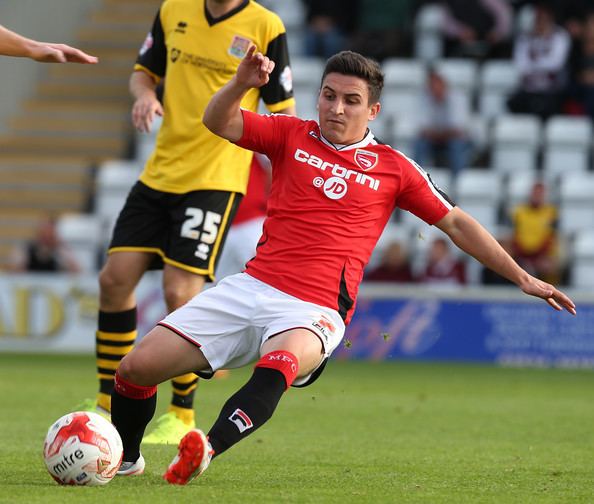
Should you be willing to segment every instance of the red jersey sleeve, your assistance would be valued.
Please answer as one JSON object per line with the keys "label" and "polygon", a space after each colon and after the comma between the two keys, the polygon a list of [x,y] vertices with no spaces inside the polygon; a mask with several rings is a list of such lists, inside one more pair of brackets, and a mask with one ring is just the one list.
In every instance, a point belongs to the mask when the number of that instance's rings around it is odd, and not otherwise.
{"label": "red jersey sleeve", "polygon": [[263,115],[242,109],[243,121],[243,136],[235,143],[240,147],[267,155],[271,159],[275,158],[275,153],[283,146],[285,136],[286,124],[291,117],[283,115]]}
{"label": "red jersey sleeve", "polygon": [[397,206],[412,213],[424,221],[428,224],[433,225],[446,215],[454,206],[448,195],[433,182],[429,174],[422,169],[418,164],[402,155],[400,162],[402,174],[401,185],[401,190],[397,200]]}

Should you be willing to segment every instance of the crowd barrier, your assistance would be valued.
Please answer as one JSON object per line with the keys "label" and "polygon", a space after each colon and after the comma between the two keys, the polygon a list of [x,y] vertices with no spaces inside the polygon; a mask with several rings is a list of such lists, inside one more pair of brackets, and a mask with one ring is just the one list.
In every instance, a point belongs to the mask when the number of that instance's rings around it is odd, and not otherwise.
{"label": "crowd barrier", "polygon": [[[362,284],[356,313],[348,328],[343,342],[333,355],[338,359],[362,359],[379,360],[392,359],[437,361],[442,360],[480,362],[519,366],[594,368],[594,295],[586,293],[573,293],[578,309],[578,316],[555,312],[544,302],[524,295],[513,287],[452,289],[370,284]],[[0,274],[0,352],[93,352],[96,326],[98,288],[96,275],[34,274]],[[144,277],[137,292],[139,334],[144,335],[165,313],[159,273],[153,272]]]}

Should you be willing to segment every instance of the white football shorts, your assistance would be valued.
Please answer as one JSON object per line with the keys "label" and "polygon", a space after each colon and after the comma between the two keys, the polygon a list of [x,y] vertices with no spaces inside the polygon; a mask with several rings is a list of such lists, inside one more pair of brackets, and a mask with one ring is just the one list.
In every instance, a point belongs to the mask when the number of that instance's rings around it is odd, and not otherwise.
{"label": "white football shorts", "polygon": [[[269,338],[291,329],[302,328],[309,330],[318,336],[323,345],[324,355],[320,367],[343,339],[345,328],[344,322],[336,310],[304,301],[283,292],[245,273],[239,273],[225,278],[214,287],[198,294],[187,303],[167,316],[158,324],[172,330],[185,339],[199,346],[214,372],[219,369],[229,369],[241,367],[260,358],[260,348]],[[310,375],[296,379],[294,386],[308,384]]]}

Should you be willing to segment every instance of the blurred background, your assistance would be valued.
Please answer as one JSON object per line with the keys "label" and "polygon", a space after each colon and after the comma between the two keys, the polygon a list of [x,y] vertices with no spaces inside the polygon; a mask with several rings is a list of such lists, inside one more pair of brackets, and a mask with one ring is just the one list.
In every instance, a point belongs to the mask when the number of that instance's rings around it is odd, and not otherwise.
{"label": "blurred background", "polygon": [[[343,349],[339,356],[465,359],[540,365],[594,366],[594,174],[592,121],[594,117],[594,6],[591,1],[441,0],[267,0],[259,2],[278,13],[287,28],[298,116],[316,119],[316,100],[325,59],[341,49],[352,49],[380,60],[386,76],[380,116],[370,125],[377,138],[416,160],[459,206],[473,214],[526,269],[543,279],[564,286],[584,308],[577,319],[555,313],[526,299],[506,282],[447,244],[441,234],[406,212],[395,212],[368,265],[359,310],[346,337],[354,347]],[[98,66],[40,65],[16,58],[0,58],[0,286],[0,350],[93,350],[97,280],[116,216],[153,147],[158,124],[148,136],[135,133],[130,122],[131,99],[126,87],[136,56],[161,2],[157,0],[7,0],[0,2],[2,24],[28,37],[69,43],[101,58]],[[144,279],[139,296],[140,333],[151,327],[163,311],[158,277]]]}

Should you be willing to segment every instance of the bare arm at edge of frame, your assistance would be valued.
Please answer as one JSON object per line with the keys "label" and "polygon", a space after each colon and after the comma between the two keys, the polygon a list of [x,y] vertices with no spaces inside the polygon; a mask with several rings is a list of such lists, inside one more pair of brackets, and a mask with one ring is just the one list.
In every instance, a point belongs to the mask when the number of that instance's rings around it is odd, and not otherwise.
{"label": "bare arm at edge of frame", "polygon": [[39,62],[54,63],[62,63],[71,62],[85,64],[94,64],[98,62],[98,58],[87,54],[80,50],[64,44],[39,42],[22,36],[0,25],[0,55],[19,57],[26,57]]}

